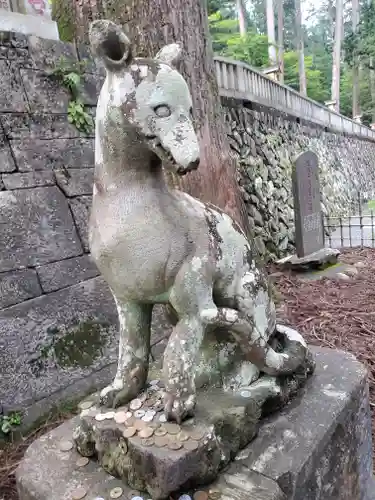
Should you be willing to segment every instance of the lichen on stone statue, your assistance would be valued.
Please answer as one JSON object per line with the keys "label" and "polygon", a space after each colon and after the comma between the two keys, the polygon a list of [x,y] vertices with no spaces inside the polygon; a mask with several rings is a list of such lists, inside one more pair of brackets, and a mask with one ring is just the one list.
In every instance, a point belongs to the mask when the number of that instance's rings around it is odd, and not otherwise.
{"label": "lichen on stone statue", "polygon": [[[220,209],[200,201],[181,191],[169,189],[164,178],[162,166],[181,176],[199,167],[199,146],[192,120],[192,99],[187,83],[176,68],[182,51],[179,43],[167,45],[152,59],[133,58],[131,43],[118,26],[111,22],[102,20],[91,23],[90,38],[93,52],[105,65],[107,75],[99,96],[96,119],[95,168],[94,194],[90,225],[90,247],[93,258],[112,291],[118,311],[120,326],[120,338],[118,367],[113,383],[101,391],[101,405],[115,408],[130,401],[144,389],[149,368],[150,346],[150,323],[153,303],[167,304],[178,318],[164,353],[165,412],[168,419],[180,421],[194,413],[196,398],[196,373],[199,369],[199,355],[208,328],[226,327],[241,348],[243,361],[247,367],[248,379],[241,380],[242,385],[248,387],[263,373],[274,376],[292,374],[305,360],[308,348],[300,335],[277,327],[274,306],[270,296],[266,277],[253,261],[251,244],[236,223]],[[283,347],[281,351],[273,347],[275,336],[282,337]]]}

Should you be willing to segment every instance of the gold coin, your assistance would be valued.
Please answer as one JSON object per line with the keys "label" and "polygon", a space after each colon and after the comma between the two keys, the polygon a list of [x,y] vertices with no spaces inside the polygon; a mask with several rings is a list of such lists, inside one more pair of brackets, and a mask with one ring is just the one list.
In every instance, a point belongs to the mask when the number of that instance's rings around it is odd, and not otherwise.
{"label": "gold coin", "polygon": [[60,451],[67,452],[71,450],[72,450],[73,446],[73,442],[71,441],[64,440],[60,442],[59,447]]}
{"label": "gold coin", "polygon": [[128,438],[129,438],[135,435],[137,431],[135,427],[127,427],[123,432],[123,437]]}
{"label": "gold coin", "polygon": [[199,441],[204,438],[205,432],[205,431],[199,429],[195,429],[189,432],[190,436],[193,440]]}
{"label": "gold coin", "polygon": [[87,457],[81,457],[77,459],[76,463],[77,467],[82,467],[86,466],[89,462],[89,458]]}
{"label": "gold coin", "polygon": [[120,487],[116,487],[111,490],[110,491],[110,498],[115,499],[120,498],[123,493],[123,489]]}
{"label": "gold coin", "polygon": [[191,451],[198,449],[198,443],[196,441],[192,441],[190,440],[185,442],[184,441],[183,445],[186,450]]}
{"label": "gold coin", "polygon": [[92,407],[94,403],[93,401],[83,401],[77,406],[82,410],[86,410]]}
{"label": "gold coin", "polygon": [[119,424],[123,424],[125,423],[127,418],[126,417],[126,412],[122,411],[118,412],[117,412],[114,417],[115,422]]}
{"label": "gold coin", "polygon": [[164,426],[168,433],[172,435],[176,435],[177,434],[181,431],[181,427],[177,424],[171,423],[165,423]]}
{"label": "gold coin", "polygon": [[178,434],[177,438],[179,441],[184,442],[188,440],[190,436],[186,432],[182,431]]}
{"label": "gold coin", "polygon": [[154,444],[154,439],[151,437],[143,439],[142,438],[141,442],[143,446],[148,447],[153,446]]}
{"label": "gold coin", "polygon": [[80,487],[73,491],[72,496],[72,500],[80,500],[84,498],[87,494],[87,490],[85,489],[86,488]]}
{"label": "gold coin", "polygon": [[169,441],[167,446],[170,450],[174,450],[176,451],[182,448],[182,443],[177,441]]}
{"label": "gold coin", "polygon": [[168,444],[169,440],[167,437],[163,436],[157,436],[155,437],[154,438],[154,444],[159,448],[165,447]]}
{"label": "gold coin", "polygon": [[136,421],[134,417],[130,417],[126,419],[125,424],[128,427],[132,427],[134,425],[135,421]]}
{"label": "gold coin", "polygon": [[208,494],[204,491],[198,491],[194,493],[193,498],[195,500],[207,500],[208,498]]}
{"label": "gold coin", "polygon": [[154,429],[153,429],[149,427],[146,427],[139,431],[138,435],[142,438],[146,438],[146,439],[151,437],[154,433]]}
{"label": "gold coin", "polygon": [[165,436],[167,434],[167,430],[163,426],[155,430],[155,436]]}

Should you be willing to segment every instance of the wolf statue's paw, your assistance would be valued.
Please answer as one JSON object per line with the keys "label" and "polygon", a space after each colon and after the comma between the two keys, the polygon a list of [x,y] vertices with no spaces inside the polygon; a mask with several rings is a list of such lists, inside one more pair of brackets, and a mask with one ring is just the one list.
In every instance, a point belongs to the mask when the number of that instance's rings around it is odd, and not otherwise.
{"label": "wolf statue's paw", "polygon": [[181,395],[177,395],[175,391],[166,391],[164,397],[164,412],[166,417],[168,421],[173,420],[179,424],[185,419],[193,416],[196,403],[196,397],[195,393],[186,392]]}
{"label": "wolf statue's paw", "polygon": [[122,378],[116,377],[115,379],[111,384],[103,389],[100,393],[99,405],[108,408],[116,408],[124,405],[133,399],[137,397],[139,393],[143,390],[146,384],[148,369],[148,364],[138,362],[135,367],[133,366]]}

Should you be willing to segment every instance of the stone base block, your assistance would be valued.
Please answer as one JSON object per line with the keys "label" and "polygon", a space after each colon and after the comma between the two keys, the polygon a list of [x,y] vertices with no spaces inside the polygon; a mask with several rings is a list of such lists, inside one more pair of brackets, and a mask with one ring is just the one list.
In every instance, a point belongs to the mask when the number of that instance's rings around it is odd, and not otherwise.
{"label": "stone base block", "polygon": [[324,248],[320,250],[304,257],[299,258],[297,255],[292,255],[279,260],[275,263],[282,269],[286,269],[296,271],[308,271],[312,269],[320,268],[328,265],[332,265],[337,263],[338,257],[340,254],[340,250],[328,248]]}
{"label": "stone base block", "polygon": [[[366,370],[353,356],[343,352],[315,348],[316,371],[293,401],[279,412],[263,420],[256,438],[236,456],[235,460],[212,484],[198,487],[204,492],[199,498],[203,498],[233,500],[343,500],[374,500],[372,462],[371,421]],[[133,496],[140,496],[147,500],[151,495],[132,490],[122,481],[106,473],[96,460],[84,459],[73,447],[72,435],[79,422],[78,416],[38,439],[30,446],[16,472],[19,500],[70,500],[74,498],[101,499],[117,498],[130,500]],[[179,451],[163,449],[165,474],[177,474],[184,460],[174,460]],[[183,492],[191,495],[195,492],[187,485],[171,497],[178,498]],[[167,467],[172,462],[176,463],[173,469]],[[110,437],[111,432],[100,435]],[[195,463],[200,464],[198,454]],[[217,400],[216,409],[221,406]]]}
{"label": "stone base block", "polygon": [[43,38],[53,40],[59,40],[59,34],[57,24],[56,22],[52,20],[39,15],[29,15],[8,11],[0,8],[0,31],[7,31],[21,33],[25,35],[34,35]]}

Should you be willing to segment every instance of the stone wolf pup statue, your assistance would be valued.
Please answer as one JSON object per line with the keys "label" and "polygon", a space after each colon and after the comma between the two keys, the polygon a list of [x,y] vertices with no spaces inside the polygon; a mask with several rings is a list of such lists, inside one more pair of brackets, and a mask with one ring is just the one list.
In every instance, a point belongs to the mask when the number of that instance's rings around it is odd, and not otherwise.
{"label": "stone wolf pup statue", "polygon": [[192,99],[186,82],[175,67],[181,56],[180,44],[167,45],[152,59],[134,58],[130,41],[120,27],[109,21],[102,20],[91,23],[90,40],[94,55],[103,62],[107,74],[99,96],[96,115],[95,176],[89,234],[91,253],[101,273],[111,289],[118,311],[120,330],[118,367],[114,382],[100,392],[102,406],[117,407],[136,397],[143,389],[147,381],[150,347],[150,327],[153,304],[169,304],[177,319],[164,354],[163,371],[165,390],[164,404],[166,417],[179,422],[193,413],[196,400],[194,369],[207,327],[227,327],[241,347],[244,358],[254,366],[250,382],[258,378],[260,371],[273,376],[293,373],[305,358],[307,349],[302,337],[294,331],[283,326],[286,340],[283,352],[277,352],[271,345],[270,337],[277,331],[274,305],[270,296],[267,279],[255,265],[250,245],[240,228],[230,217],[214,206],[203,203],[183,192],[167,187],[161,166],[183,175],[199,166],[199,146],[192,122]]}

